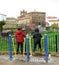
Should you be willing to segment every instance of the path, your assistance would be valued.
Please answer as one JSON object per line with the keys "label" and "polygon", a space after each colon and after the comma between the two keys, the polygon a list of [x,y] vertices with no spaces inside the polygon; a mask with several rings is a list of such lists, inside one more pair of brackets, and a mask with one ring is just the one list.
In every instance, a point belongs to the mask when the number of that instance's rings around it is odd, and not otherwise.
{"label": "path", "polygon": [[55,61],[50,63],[38,62],[33,62],[21,61],[19,58],[21,57],[18,57],[18,59],[15,59],[11,61],[8,59],[3,59],[1,56],[0,58],[0,65],[59,65],[59,58],[55,58]]}

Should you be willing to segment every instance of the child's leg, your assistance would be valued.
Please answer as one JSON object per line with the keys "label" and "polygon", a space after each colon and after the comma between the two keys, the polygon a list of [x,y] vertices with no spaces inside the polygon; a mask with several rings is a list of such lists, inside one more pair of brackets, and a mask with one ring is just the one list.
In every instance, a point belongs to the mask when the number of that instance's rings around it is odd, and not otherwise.
{"label": "child's leg", "polygon": [[42,52],[41,44],[39,40],[38,44],[40,49],[40,52]]}
{"label": "child's leg", "polygon": [[37,45],[36,41],[35,43],[34,41],[34,47],[33,52],[35,52]]}
{"label": "child's leg", "polygon": [[16,54],[20,53],[19,52],[19,43],[17,43],[17,47]]}
{"label": "child's leg", "polygon": [[23,43],[20,44],[21,48],[21,54],[23,54]]}

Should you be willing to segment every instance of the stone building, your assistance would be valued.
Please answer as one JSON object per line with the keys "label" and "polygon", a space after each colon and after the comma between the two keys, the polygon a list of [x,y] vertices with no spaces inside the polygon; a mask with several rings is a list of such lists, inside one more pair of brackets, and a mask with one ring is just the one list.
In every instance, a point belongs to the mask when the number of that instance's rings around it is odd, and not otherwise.
{"label": "stone building", "polygon": [[43,24],[45,27],[45,21],[46,13],[44,12],[39,12],[35,11],[27,13],[27,11],[23,10],[24,11],[20,11],[20,16],[19,16],[16,18],[9,17],[9,19],[7,16],[6,20],[6,24],[2,27],[5,28],[15,28],[20,25],[23,24],[29,27],[30,28],[34,29],[40,22],[42,26]]}
{"label": "stone building", "polygon": [[7,16],[6,20],[6,24],[2,27],[6,29],[7,28],[16,28],[17,24],[17,19],[15,18],[10,17],[8,18]]}
{"label": "stone building", "polygon": [[39,12],[35,11],[27,13],[28,12],[24,10],[20,12],[20,16],[18,17],[17,18],[18,22],[18,26],[20,24],[32,24],[30,25],[35,24],[37,26],[40,22],[41,24],[41,25],[45,26],[45,22],[46,14],[45,12]]}

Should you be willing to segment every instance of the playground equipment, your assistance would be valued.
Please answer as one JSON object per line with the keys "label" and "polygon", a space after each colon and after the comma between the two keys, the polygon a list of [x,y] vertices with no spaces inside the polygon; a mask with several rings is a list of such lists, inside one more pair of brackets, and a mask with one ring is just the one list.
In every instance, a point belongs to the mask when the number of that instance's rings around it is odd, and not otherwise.
{"label": "playground equipment", "polygon": [[13,36],[9,35],[9,39],[10,51],[10,59],[11,61],[13,57],[12,56],[12,37]]}
{"label": "playground equipment", "polygon": [[[33,48],[32,48],[32,40],[31,37],[27,35],[26,38],[24,38],[24,43],[23,43],[23,55],[16,55],[16,47],[15,47],[15,42],[14,41],[16,40],[11,35],[9,35],[9,45],[10,47],[9,48],[10,48],[10,53],[7,59],[14,60],[14,59],[17,59],[17,58],[23,61],[24,60],[24,61],[29,61],[29,62],[52,62],[51,55],[50,54],[48,54],[48,38],[46,34],[44,36],[42,40],[42,43],[44,43],[44,45],[42,44],[42,48],[44,46],[44,52],[45,52],[44,58],[43,56],[41,57],[41,56],[39,56],[37,57],[37,56],[32,55],[32,50]],[[26,49],[26,52],[25,52],[25,49]],[[13,54],[15,54],[13,55]],[[26,46],[25,45],[26,45]],[[26,54],[25,54],[26,53]],[[50,59],[51,59],[51,60]]]}
{"label": "playground equipment", "polygon": [[45,53],[45,59],[47,63],[48,61],[48,38],[46,33],[44,36],[44,41]]}
{"label": "playground equipment", "polygon": [[25,47],[26,39],[24,37],[23,48],[23,56],[25,56]]}
{"label": "playground equipment", "polygon": [[42,52],[43,54],[44,52],[44,37],[42,37],[41,40]]}
{"label": "playground equipment", "polygon": [[[23,48],[24,46],[23,51],[23,56],[25,56],[27,61],[29,61],[30,60],[30,56],[32,56],[32,52],[31,41],[31,37],[30,39],[28,35],[26,35],[26,40],[24,37],[24,43]],[[14,42],[14,37],[13,39],[11,35],[9,35],[9,39],[10,47],[10,60],[14,59],[13,58],[12,53],[12,45],[14,50],[14,52],[16,57],[16,52]],[[46,34],[44,36],[44,42],[45,54],[45,59],[47,63],[48,61],[48,55],[49,57],[48,50],[48,38]],[[25,45],[26,45],[26,57],[25,54]],[[26,44],[25,44],[25,43],[26,43]]]}
{"label": "playground equipment", "polygon": [[27,34],[26,37],[26,60],[29,61],[30,57],[29,53],[30,53],[29,43],[29,39]]}
{"label": "playground equipment", "polygon": [[30,36],[29,40],[30,52],[30,56],[32,56],[32,49],[31,42],[31,38]]}
{"label": "playground equipment", "polygon": [[14,43],[14,38],[12,38],[12,43],[14,51],[15,56],[17,56],[16,53],[16,51]]}

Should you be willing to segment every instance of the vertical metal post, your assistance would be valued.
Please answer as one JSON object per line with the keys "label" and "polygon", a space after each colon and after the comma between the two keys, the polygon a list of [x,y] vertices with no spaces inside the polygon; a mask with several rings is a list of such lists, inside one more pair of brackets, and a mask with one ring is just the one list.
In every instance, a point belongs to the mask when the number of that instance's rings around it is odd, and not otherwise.
{"label": "vertical metal post", "polygon": [[58,52],[57,47],[57,34],[56,37],[56,52]]}
{"label": "vertical metal post", "polygon": [[25,45],[26,41],[24,37],[23,48],[23,56],[25,56]]}
{"label": "vertical metal post", "polygon": [[26,59],[28,62],[30,58],[29,51],[30,51],[29,48],[29,39],[27,34],[26,39]]}
{"label": "vertical metal post", "polygon": [[12,44],[14,51],[15,56],[17,56],[16,53],[16,51],[14,43],[14,38],[12,38]]}
{"label": "vertical metal post", "polygon": [[46,33],[44,36],[44,41],[45,53],[45,59],[47,63],[48,61],[48,38]]}
{"label": "vertical metal post", "polygon": [[30,52],[30,56],[32,56],[32,51],[31,42],[31,38],[30,36],[29,40]]}
{"label": "vertical metal post", "polygon": [[9,37],[9,41],[10,49],[10,60],[12,60],[12,37],[10,33]]}
{"label": "vertical metal post", "polygon": [[42,46],[42,54],[44,51],[44,37],[41,38]]}

